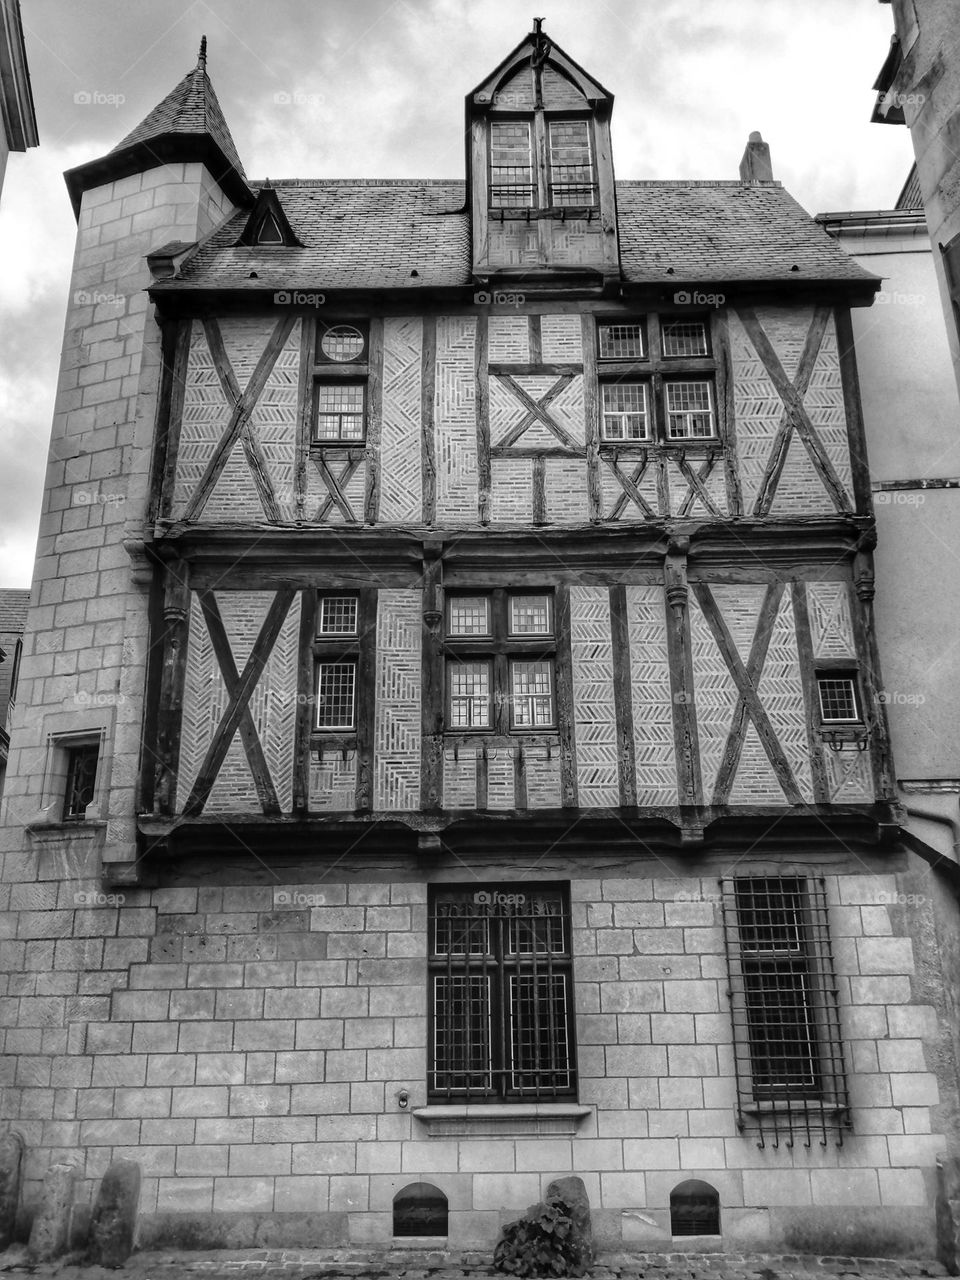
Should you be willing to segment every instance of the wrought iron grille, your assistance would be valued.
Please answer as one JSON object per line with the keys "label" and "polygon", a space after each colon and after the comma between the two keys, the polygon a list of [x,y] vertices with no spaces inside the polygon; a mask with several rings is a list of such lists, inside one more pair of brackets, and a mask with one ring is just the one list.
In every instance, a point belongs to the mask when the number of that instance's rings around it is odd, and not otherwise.
{"label": "wrought iron grille", "polygon": [[757,1124],[761,1149],[772,1136],[774,1146],[793,1145],[798,1133],[809,1148],[815,1135],[824,1147],[831,1131],[841,1146],[843,1130],[850,1122],[824,880],[795,875],[735,877],[720,879],[725,938],[729,967],[739,1128]]}
{"label": "wrought iron grille", "polygon": [[570,927],[566,890],[562,887],[527,884],[481,889],[436,889],[430,897],[430,934],[431,1051],[428,1087],[433,1100],[563,1099],[575,1097],[576,1081],[572,1018]]}

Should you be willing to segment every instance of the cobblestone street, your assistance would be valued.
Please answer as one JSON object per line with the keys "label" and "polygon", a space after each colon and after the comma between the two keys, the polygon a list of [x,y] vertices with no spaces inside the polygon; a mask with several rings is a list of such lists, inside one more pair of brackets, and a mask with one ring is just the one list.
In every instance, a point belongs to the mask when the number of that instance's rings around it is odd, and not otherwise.
{"label": "cobblestone street", "polygon": [[[287,1280],[472,1280],[482,1277],[499,1277],[489,1253],[398,1250],[377,1253],[343,1249],[339,1250],[265,1250],[182,1253],[157,1252],[137,1253],[120,1271],[80,1265],[69,1259],[57,1263],[29,1265],[22,1252],[0,1256],[0,1269],[7,1276],[56,1276],[58,1280],[175,1280],[192,1276],[199,1280],[234,1280],[242,1276],[266,1277],[282,1276]],[[658,1280],[830,1280],[834,1277],[861,1277],[865,1280],[911,1280],[915,1277],[939,1277],[948,1274],[942,1264],[932,1260],[720,1253],[603,1253],[589,1273],[592,1280],[631,1280],[641,1277]]]}

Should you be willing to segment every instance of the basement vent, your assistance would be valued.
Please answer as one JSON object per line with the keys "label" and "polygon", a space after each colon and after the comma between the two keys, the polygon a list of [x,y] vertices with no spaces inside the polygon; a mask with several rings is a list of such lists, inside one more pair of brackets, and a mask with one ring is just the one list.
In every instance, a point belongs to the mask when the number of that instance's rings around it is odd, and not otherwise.
{"label": "basement vent", "polygon": [[436,1187],[427,1183],[418,1183],[407,1186],[398,1192],[393,1201],[393,1237],[446,1237],[448,1233],[448,1204],[446,1196]]}
{"label": "basement vent", "polygon": [[671,1221],[671,1234],[675,1237],[704,1236],[715,1236],[720,1234],[719,1194],[709,1183],[696,1180],[689,1180],[682,1183],[673,1190],[670,1199]]}

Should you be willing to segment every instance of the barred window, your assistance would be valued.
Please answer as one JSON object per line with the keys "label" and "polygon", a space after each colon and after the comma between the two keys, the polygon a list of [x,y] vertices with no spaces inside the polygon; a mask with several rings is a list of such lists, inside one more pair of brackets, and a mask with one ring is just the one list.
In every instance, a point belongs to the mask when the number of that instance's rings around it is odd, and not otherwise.
{"label": "barred window", "polygon": [[828,1131],[836,1132],[838,1146],[849,1117],[838,1010],[823,880],[799,876],[749,876],[721,879],[724,928],[730,974],[730,990],[738,1096],[738,1124],[741,1130],[756,1122],[761,1148],[771,1135],[776,1146],[783,1137],[790,1145],[799,1131],[808,1147],[814,1135],[826,1146]]}
{"label": "barred window", "polygon": [[662,355],[669,358],[706,356],[709,352],[706,321],[702,320],[687,320],[663,319],[661,326]]}
{"label": "barred window", "polygon": [[595,203],[596,196],[589,133],[589,122],[584,120],[549,121],[550,187],[550,203],[555,206],[589,206]]}
{"label": "barred window", "polygon": [[641,441],[649,439],[648,384],[643,382],[602,383],[602,409],[601,438],[605,441]]}
{"label": "barred window", "polygon": [[532,207],[535,202],[535,189],[532,160],[530,125],[528,121],[499,121],[491,123],[490,148],[490,202],[493,207]]}
{"label": "barred window", "polygon": [[65,821],[81,821],[85,818],[87,808],[94,800],[96,788],[96,778],[99,755],[99,747],[95,744],[84,744],[67,748],[67,768],[64,800],[63,817]]}
{"label": "barred window", "polygon": [[688,381],[665,382],[667,434],[669,440],[711,438],[716,436],[711,383],[706,380]]}
{"label": "barred window", "polygon": [[564,885],[527,884],[430,890],[430,1040],[427,1089],[431,1100],[499,1101],[575,1098],[576,1082],[572,1011],[570,929],[568,895]]}
{"label": "barred window", "polygon": [[552,591],[511,592],[500,587],[486,592],[448,592],[445,603],[446,730],[459,733],[480,732],[502,735],[552,729],[556,724],[554,671],[556,650]]}
{"label": "barred window", "polygon": [[315,386],[315,439],[321,443],[340,442],[346,443],[363,442],[365,435],[365,383],[345,380],[341,381],[318,382]]}

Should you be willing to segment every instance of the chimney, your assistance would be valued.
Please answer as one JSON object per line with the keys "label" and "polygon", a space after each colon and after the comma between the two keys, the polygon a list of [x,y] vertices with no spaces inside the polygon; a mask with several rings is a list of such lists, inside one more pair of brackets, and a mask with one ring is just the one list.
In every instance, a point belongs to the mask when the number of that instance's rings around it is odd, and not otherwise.
{"label": "chimney", "polygon": [[740,179],[742,183],[748,183],[773,180],[770,152],[768,144],[763,141],[761,134],[757,131],[752,131],[750,135],[739,168]]}

